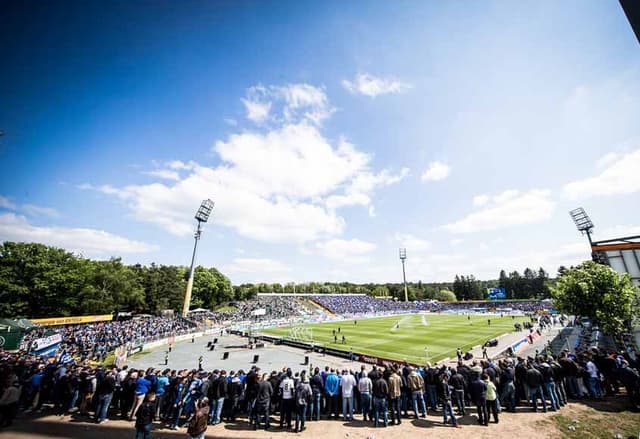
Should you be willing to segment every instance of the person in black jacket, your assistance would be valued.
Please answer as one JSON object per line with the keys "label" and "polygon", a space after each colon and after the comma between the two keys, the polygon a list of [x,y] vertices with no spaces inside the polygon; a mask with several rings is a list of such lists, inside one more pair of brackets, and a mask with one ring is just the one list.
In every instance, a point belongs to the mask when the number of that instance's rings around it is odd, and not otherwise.
{"label": "person in black jacket", "polygon": [[459,369],[453,374],[449,380],[449,385],[453,388],[452,397],[453,401],[457,407],[459,416],[465,416],[465,392],[466,382],[464,376],[460,372],[460,367]]}
{"label": "person in black jacket", "polygon": [[542,401],[543,409],[544,412],[547,412],[547,408],[546,401],[542,392],[543,378],[542,374],[532,365],[528,364],[525,378],[529,391],[532,406],[534,411],[537,411],[537,400],[539,397]]}
{"label": "person in black jacket", "polygon": [[471,399],[477,408],[478,418],[478,423],[482,425],[488,425],[488,415],[486,403],[486,395],[487,387],[486,383],[482,380],[478,374],[476,374],[475,378],[470,384],[470,393]]}
{"label": "person in black jacket", "polygon": [[156,410],[155,403],[155,393],[150,391],[146,395],[145,401],[138,409],[135,413],[136,419],[135,428],[136,426],[136,439],[149,439]]}
{"label": "person in black jacket", "polygon": [[383,416],[384,427],[388,427],[388,416],[386,403],[389,392],[388,386],[386,381],[384,378],[382,373],[374,373],[375,371],[371,372],[375,377],[373,381],[372,394],[373,392],[373,404],[374,426],[378,428],[380,416]]}
{"label": "person in black jacket", "polygon": [[98,399],[98,404],[95,413],[95,418],[98,423],[103,423],[107,421],[107,414],[115,389],[116,383],[114,374],[112,370],[107,370],[97,386],[97,390],[96,391]]}
{"label": "person in black jacket", "polygon": [[443,409],[443,423],[446,425],[448,422],[448,415],[450,415],[452,426],[456,428],[460,427],[457,422],[451,403],[451,388],[449,382],[449,372],[447,371],[442,374],[441,378],[441,382],[439,384],[441,388],[439,392],[441,398]]}
{"label": "person in black jacket", "polygon": [[253,410],[255,419],[254,430],[260,428],[261,420],[264,420],[265,430],[270,429],[270,401],[273,394],[273,390],[270,383],[267,379],[266,373],[259,378],[256,391],[255,404]]}

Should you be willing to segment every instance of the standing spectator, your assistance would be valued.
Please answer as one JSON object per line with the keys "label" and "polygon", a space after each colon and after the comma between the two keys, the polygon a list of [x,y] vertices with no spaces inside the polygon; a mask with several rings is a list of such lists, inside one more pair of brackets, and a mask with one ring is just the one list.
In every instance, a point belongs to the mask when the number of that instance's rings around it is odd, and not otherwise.
{"label": "standing spectator", "polygon": [[487,386],[485,382],[481,379],[479,374],[476,374],[474,379],[470,385],[470,395],[471,399],[476,406],[477,410],[478,418],[478,423],[482,425],[488,425],[488,416],[486,402]]}
{"label": "standing spectator", "polygon": [[489,378],[488,374],[483,374],[482,378],[486,385],[486,404],[487,408],[486,413],[487,418],[486,419],[485,425],[488,424],[489,411],[493,416],[495,424],[499,422],[498,417],[498,408],[497,393],[497,389],[495,385]]}
{"label": "standing spectator", "polygon": [[363,421],[367,422],[367,415],[369,416],[369,420],[372,420],[371,409],[372,382],[368,375],[366,370],[362,370],[360,379],[357,384],[361,399],[361,409],[363,417]]}
{"label": "standing spectator", "polygon": [[353,421],[353,390],[356,384],[355,378],[350,372],[345,369],[343,372],[341,381],[342,399],[342,407],[343,419],[346,423],[346,420]]}
{"label": "standing spectator", "polygon": [[305,430],[306,412],[312,397],[312,390],[306,375],[303,371],[301,379],[295,390],[296,408],[295,431],[297,433]]}
{"label": "standing spectator", "polygon": [[318,421],[320,420],[320,408],[322,395],[324,391],[324,386],[320,371],[317,366],[314,371],[314,374],[310,381],[310,385],[312,390],[312,399],[310,409],[310,419],[313,420],[314,419]]}
{"label": "standing spectator", "polygon": [[216,408],[213,420],[213,425],[218,425],[221,421],[221,416],[226,398],[228,394],[228,386],[229,382],[227,378],[227,374],[225,370],[221,370],[220,375],[218,379],[215,384],[217,387],[217,400],[215,404],[215,408]]}
{"label": "standing spectator", "polygon": [[169,369],[165,369],[162,373],[157,379],[156,387],[155,391],[156,395],[156,418],[160,417],[160,412],[165,410],[165,400],[166,390],[169,384],[169,379],[167,375]]}
{"label": "standing spectator", "polygon": [[509,412],[515,412],[516,408],[516,400],[515,396],[516,394],[514,383],[514,376],[515,372],[510,360],[508,360],[501,366],[500,381],[502,388],[500,399]]}
{"label": "standing spectator", "polygon": [[460,372],[462,366],[458,366],[457,370],[451,377],[449,381],[449,385],[453,388],[452,398],[457,408],[459,416],[465,416],[465,393],[466,381],[464,376]]}
{"label": "standing spectator", "polygon": [[400,401],[401,392],[402,380],[398,374],[396,367],[392,368],[391,373],[388,378],[389,396],[390,407],[391,415],[391,421],[393,425],[401,425],[401,416]]}
{"label": "standing spectator", "polygon": [[291,369],[287,369],[286,373],[279,386],[281,399],[280,413],[280,428],[284,428],[284,424],[286,421],[286,428],[291,430],[292,422],[292,413],[294,406],[294,399],[295,385],[292,377],[292,373]]}
{"label": "standing spectator", "polygon": [[371,372],[375,375],[375,379],[373,382],[374,427],[378,428],[380,418],[382,415],[384,423],[384,427],[388,427],[388,418],[386,402],[387,400],[389,391],[388,386],[383,376],[383,374],[378,371]]}
{"label": "standing spectator", "polygon": [[79,412],[83,415],[87,415],[91,404],[92,399],[97,387],[97,381],[93,369],[85,368],[81,374],[80,378],[81,378],[79,390],[80,396],[80,407]]}
{"label": "standing spectator", "polygon": [[333,368],[330,372],[326,377],[325,382],[325,389],[327,396],[327,407],[328,419],[330,419],[334,414],[337,419],[338,417],[338,409],[337,404],[339,385],[339,379]]}
{"label": "standing spectator", "polygon": [[11,425],[14,418],[15,418],[21,393],[21,388],[20,383],[17,379],[12,382],[11,386],[7,387],[4,391],[0,400],[0,427],[7,427]]}
{"label": "standing spectator", "polygon": [[260,428],[260,423],[261,419],[264,420],[265,430],[270,429],[270,402],[273,391],[271,385],[267,379],[266,373],[259,377],[256,373],[256,378],[258,381],[256,384],[256,396],[254,401],[255,405],[253,409],[255,420],[254,429]]}
{"label": "standing spectator", "polygon": [[559,402],[557,396],[556,388],[552,370],[548,363],[543,363],[540,365],[543,378],[543,392],[544,398],[549,400],[551,403],[550,411],[555,411],[560,409]]}
{"label": "standing spectator", "polygon": [[145,393],[145,401],[140,405],[135,414],[136,418],[135,428],[136,426],[136,439],[149,439],[155,412],[155,395],[152,391]]}
{"label": "standing spectator", "polygon": [[[426,407],[424,399],[423,391],[424,385],[424,381],[422,377],[417,371],[410,367],[410,372],[408,378],[408,386],[412,396],[412,401],[414,413],[415,418],[418,419],[418,413],[420,410],[420,416],[424,418],[426,415]],[[434,393],[435,395],[435,388]]]}
{"label": "standing spectator", "polygon": [[441,389],[440,394],[442,395],[443,417],[443,422],[445,425],[448,424],[448,414],[451,419],[452,426],[456,428],[460,428],[453,412],[451,401],[451,388],[449,384],[449,375],[448,371],[442,374]]}
{"label": "standing spectator", "polygon": [[209,412],[209,401],[206,397],[196,403],[195,413],[190,422],[187,432],[191,439],[204,439],[208,424]]}
{"label": "standing spectator", "polygon": [[537,411],[537,399],[540,398],[542,402],[544,412],[547,412],[547,408],[546,401],[542,392],[543,378],[542,374],[532,365],[530,363],[527,367],[526,376],[526,381],[529,391],[532,406],[534,411]]}
{"label": "standing spectator", "polygon": [[114,374],[112,370],[107,370],[103,378],[97,386],[97,391],[98,402],[95,414],[96,420],[100,425],[108,421],[107,416],[108,410],[115,391],[116,382]]}
{"label": "standing spectator", "polygon": [[[142,376],[140,376],[136,379],[135,384],[134,400],[129,415],[129,421],[133,420],[135,414],[138,409],[143,403],[145,399],[145,395],[149,392],[149,389],[151,385],[151,382]],[[154,395],[154,406],[155,404],[155,393]]]}
{"label": "standing spectator", "polygon": [[586,365],[586,369],[589,375],[588,383],[588,387],[589,393],[592,398],[602,398],[602,393],[600,383],[600,375],[598,369],[592,360],[591,356],[589,356]]}

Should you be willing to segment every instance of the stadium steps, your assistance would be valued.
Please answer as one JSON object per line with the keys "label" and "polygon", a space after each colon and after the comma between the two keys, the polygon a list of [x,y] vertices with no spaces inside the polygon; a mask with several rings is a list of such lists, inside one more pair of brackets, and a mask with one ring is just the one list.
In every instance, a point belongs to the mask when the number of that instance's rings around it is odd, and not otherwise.
{"label": "stadium steps", "polygon": [[331,317],[335,317],[337,315],[336,314],[332,312],[332,311],[311,299],[310,300],[309,298],[308,303],[324,313]]}

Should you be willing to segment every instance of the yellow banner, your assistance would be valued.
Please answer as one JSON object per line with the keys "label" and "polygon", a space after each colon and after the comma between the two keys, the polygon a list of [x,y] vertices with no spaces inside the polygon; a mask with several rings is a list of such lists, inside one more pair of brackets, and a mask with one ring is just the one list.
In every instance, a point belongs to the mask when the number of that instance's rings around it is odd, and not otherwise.
{"label": "yellow banner", "polygon": [[59,325],[64,325],[77,324],[97,322],[106,321],[110,321],[114,318],[112,314],[105,314],[103,315],[77,316],[73,317],[56,317],[50,318],[32,319],[28,319],[33,323],[46,326]]}

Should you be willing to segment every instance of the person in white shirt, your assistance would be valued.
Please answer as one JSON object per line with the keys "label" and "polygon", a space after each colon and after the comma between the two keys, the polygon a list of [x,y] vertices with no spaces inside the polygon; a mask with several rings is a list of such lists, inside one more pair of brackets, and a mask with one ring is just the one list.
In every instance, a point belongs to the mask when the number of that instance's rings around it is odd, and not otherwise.
{"label": "person in white shirt", "polygon": [[589,358],[586,364],[586,368],[589,375],[589,392],[592,397],[596,398],[600,398],[602,395],[600,384],[600,379],[599,372],[596,366],[590,358]]}
{"label": "person in white shirt", "polygon": [[287,429],[291,429],[292,425],[292,414],[294,407],[295,384],[292,378],[292,373],[291,369],[287,369],[285,376],[282,379],[279,386],[281,397],[280,412],[281,410],[280,423],[280,427],[283,428],[286,419]]}
{"label": "person in white shirt", "polygon": [[355,377],[351,373],[346,370],[343,370],[342,378],[341,382],[343,418],[344,421],[353,421],[353,389],[356,384]]}
{"label": "person in white shirt", "polygon": [[362,370],[360,379],[357,384],[358,390],[360,394],[360,400],[362,413],[363,417],[363,421],[367,421],[367,414],[371,420],[371,408],[372,382],[368,375],[366,370]]}

